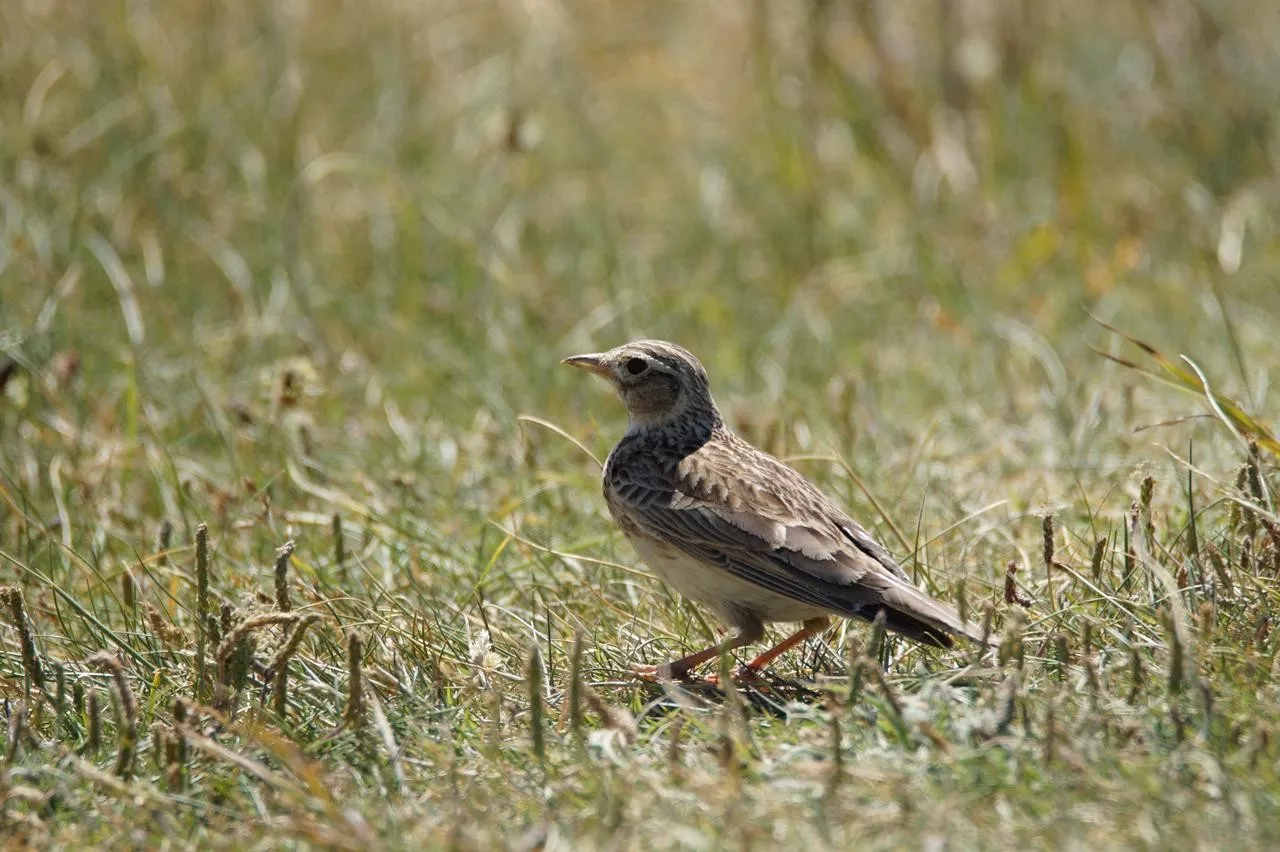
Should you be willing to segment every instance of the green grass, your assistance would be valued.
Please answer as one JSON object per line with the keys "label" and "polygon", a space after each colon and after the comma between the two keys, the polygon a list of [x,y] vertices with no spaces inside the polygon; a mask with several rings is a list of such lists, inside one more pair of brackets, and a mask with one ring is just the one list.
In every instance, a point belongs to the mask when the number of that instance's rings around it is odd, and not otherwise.
{"label": "green grass", "polygon": [[[0,629],[0,691],[6,700],[0,826],[8,842],[47,848],[124,847],[545,848],[1275,848],[1280,842],[1277,459],[1254,427],[1093,351],[1157,365],[1091,315],[1155,346],[1266,427],[1275,421],[1272,366],[1280,359],[1276,168],[1280,11],[1246,2],[1021,4],[761,3],[41,3],[0,3],[0,576],[7,586]],[[866,625],[842,624],[777,666],[815,694],[768,709],[758,694],[676,703],[626,678],[628,662],[658,662],[707,643],[718,626],[645,574],[606,516],[595,465],[625,428],[621,406],[558,358],[644,335],[681,341],[706,361],[717,397],[736,429],[817,480],[896,551],[919,582],[1007,638],[998,662],[892,642],[868,664]],[[301,617],[312,616],[288,660],[284,712],[269,668]],[[198,525],[209,532],[208,602],[198,602]],[[1006,600],[1006,565],[1012,562],[1027,609]],[[277,587],[277,548],[297,544]],[[1044,515],[1053,516],[1051,565],[1045,564]]]}

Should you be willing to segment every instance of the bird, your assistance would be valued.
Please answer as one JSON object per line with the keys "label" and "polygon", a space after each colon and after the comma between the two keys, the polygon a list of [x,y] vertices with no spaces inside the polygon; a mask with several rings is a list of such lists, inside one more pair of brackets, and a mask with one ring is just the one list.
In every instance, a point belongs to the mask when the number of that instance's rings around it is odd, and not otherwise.
{"label": "bird", "polygon": [[888,549],[799,472],[730,431],[710,392],[708,374],[699,360],[684,347],[660,340],[635,340],[605,352],[570,356],[561,362],[607,379],[619,395],[628,412],[629,428],[607,457],[602,476],[603,497],[614,520],[652,573],[686,597],[704,606],[735,632],[722,642],[659,666],[636,664],[630,670],[643,681],[689,680],[697,666],[763,639],[766,623],[801,623],[801,628],[736,670],[734,681],[751,681],[784,652],[827,630],[832,616],[874,621],[882,613],[886,629],[928,646],[952,648],[954,635],[979,644],[991,644],[981,631],[963,619],[954,608],[917,588]]}

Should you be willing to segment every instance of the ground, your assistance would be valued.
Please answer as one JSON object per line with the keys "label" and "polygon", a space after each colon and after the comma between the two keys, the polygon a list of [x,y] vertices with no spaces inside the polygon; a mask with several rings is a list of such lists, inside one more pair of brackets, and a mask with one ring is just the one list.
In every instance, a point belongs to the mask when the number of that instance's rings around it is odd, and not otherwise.
{"label": "ground", "polygon": [[[1280,362],[1280,253],[1276,239],[1280,7],[1243,2],[1075,3],[584,2],[11,2],[0,4],[0,678],[5,717],[0,834],[11,848],[929,848],[1275,848],[1280,842],[1276,605],[1280,558],[1273,365]],[[990,626],[999,654],[922,649],[846,622],[779,661],[772,680],[738,691],[647,686],[627,676],[631,662],[658,663],[715,640],[720,625],[649,577],[606,515],[598,465],[626,423],[605,387],[557,361],[643,335],[675,340],[701,356],[731,426],[811,477],[888,545],[920,585]]]}

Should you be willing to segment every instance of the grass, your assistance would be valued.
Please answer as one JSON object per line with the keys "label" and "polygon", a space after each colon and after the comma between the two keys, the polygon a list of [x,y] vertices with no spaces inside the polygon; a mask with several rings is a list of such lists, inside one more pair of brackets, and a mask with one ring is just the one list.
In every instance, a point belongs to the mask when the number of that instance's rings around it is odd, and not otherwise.
{"label": "grass", "polygon": [[[1024,4],[998,3],[232,3],[0,3],[0,582],[0,686],[6,710],[0,824],[14,847],[697,848],[806,844],[822,848],[1274,848],[1280,841],[1276,630],[1280,545],[1271,367],[1280,357],[1275,181],[1278,12],[1245,2]],[[680,341],[704,358],[727,416],[748,439],[790,460],[877,532],[924,587],[989,622],[1004,642],[997,661],[921,649],[846,623],[780,661],[774,693],[659,693],[625,677],[630,661],[658,662],[710,640],[717,626],[645,575],[603,509],[596,466],[624,427],[620,405],[557,359],[645,334]]]}

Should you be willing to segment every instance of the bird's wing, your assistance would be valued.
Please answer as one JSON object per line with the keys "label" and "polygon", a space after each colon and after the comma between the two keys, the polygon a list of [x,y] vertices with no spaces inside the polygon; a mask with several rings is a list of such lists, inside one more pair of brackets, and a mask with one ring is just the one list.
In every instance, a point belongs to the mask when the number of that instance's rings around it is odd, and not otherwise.
{"label": "bird's wing", "polygon": [[974,628],[964,623],[952,609],[916,589],[890,555],[866,531],[841,512],[798,473],[740,440],[712,440],[682,458],[675,470],[664,469],[654,456],[632,455],[625,464],[610,467],[612,499],[625,504],[625,516],[645,534],[661,540],[702,561],[720,566],[738,577],[776,593],[844,615],[872,619],[879,610],[885,610],[889,626],[916,639],[938,645],[949,645],[949,632],[976,638]]}

